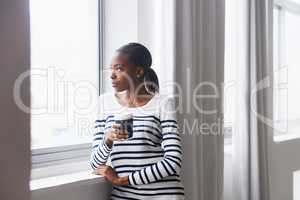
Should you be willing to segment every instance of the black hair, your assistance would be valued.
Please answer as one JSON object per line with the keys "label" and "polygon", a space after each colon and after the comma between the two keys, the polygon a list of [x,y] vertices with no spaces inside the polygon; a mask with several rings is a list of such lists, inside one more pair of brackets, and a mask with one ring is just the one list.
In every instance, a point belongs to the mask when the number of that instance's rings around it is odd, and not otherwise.
{"label": "black hair", "polygon": [[151,68],[152,62],[152,57],[150,51],[143,45],[139,43],[129,43],[125,45],[124,45],[115,51],[128,55],[129,62],[130,62],[136,66],[143,67],[144,69],[144,77],[142,77],[146,88],[148,92],[159,92],[159,83],[157,75],[155,71]]}

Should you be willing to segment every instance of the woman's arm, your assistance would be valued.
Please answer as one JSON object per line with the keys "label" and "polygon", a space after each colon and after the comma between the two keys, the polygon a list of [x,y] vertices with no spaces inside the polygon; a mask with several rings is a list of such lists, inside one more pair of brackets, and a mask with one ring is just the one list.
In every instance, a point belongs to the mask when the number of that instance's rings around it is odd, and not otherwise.
{"label": "woman's arm", "polygon": [[100,166],[105,164],[107,161],[111,151],[112,151],[114,141],[121,141],[128,138],[128,134],[125,131],[121,129],[121,125],[117,124],[113,124],[111,129],[108,131],[104,133],[106,120],[104,114],[103,110],[104,112],[103,96],[99,97],[98,111],[94,126],[93,141],[92,148],[92,152],[90,157],[90,161],[91,167],[95,170]]}
{"label": "woman's arm", "polygon": [[124,177],[119,177],[114,169],[109,166],[105,165],[101,165],[92,173],[97,174],[99,174],[105,177],[106,180],[110,182],[114,185],[124,186],[129,185],[129,183],[128,176]]}
{"label": "woman's arm", "polygon": [[112,129],[107,132],[104,135],[105,120],[96,120],[95,130],[93,142],[93,150],[91,156],[91,165],[94,170],[98,168],[100,165],[104,165],[107,161],[109,155],[112,150],[114,141],[121,141],[128,138],[128,134],[123,130],[121,130],[121,126],[118,124],[114,124],[112,125]]}
{"label": "woman's arm", "polygon": [[93,137],[93,141],[92,152],[90,158],[90,162],[91,166],[94,170],[101,165],[104,165],[107,161],[109,155],[112,149],[112,148],[107,145],[104,139],[104,134],[105,120],[103,119],[99,119],[95,121],[95,126],[94,130],[95,130]]}
{"label": "woman's arm", "polygon": [[99,99],[98,110],[96,119],[94,125],[94,129],[92,147],[92,152],[90,156],[90,164],[91,166],[94,170],[101,165],[105,164],[112,149],[111,147],[107,145],[104,139],[105,137],[104,133],[105,125],[106,121],[103,112],[103,105],[104,107],[103,100],[103,96],[100,96]]}

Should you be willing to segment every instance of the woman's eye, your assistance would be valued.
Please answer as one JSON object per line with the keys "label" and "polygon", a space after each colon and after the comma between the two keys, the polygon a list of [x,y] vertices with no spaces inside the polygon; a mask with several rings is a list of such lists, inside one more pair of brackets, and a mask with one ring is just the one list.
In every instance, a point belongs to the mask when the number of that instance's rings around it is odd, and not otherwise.
{"label": "woman's eye", "polygon": [[116,70],[119,71],[123,71],[123,67],[121,66],[116,66]]}

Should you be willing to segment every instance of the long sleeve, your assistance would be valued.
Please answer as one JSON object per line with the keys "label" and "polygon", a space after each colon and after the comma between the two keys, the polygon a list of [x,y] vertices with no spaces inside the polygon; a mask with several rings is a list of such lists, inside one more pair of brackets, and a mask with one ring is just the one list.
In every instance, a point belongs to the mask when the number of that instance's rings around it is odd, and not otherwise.
{"label": "long sleeve", "polygon": [[105,125],[106,121],[103,112],[103,99],[100,95],[99,100],[97,116],[94,123],[94,127],[92,147],[92,152],[90,158],[90,164],[93,169],[96,169],[98,166],[106,163],[112,149],[107,146],[104,141],[105,127]]}
{"label": "long sleeve", "polygon": [[132,172],[129,176],[129,185],[135,185],[146,184],[154,182],[164,178],[165,177],[173,175],[179,175],[181,167],[182,155],[181,140],[178,131],[178,126],[176,116],[175,108],[175,104],[173,99],[167,99],[160,107],[160,118],[162,138],[161,147],[164,153],[163,159],[156,163],[139,170]]}

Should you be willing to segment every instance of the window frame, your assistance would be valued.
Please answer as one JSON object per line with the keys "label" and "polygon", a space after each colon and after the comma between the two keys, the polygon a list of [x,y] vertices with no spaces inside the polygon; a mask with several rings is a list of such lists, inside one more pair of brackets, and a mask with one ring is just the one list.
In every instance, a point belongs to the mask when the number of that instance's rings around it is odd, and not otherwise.
{"label": "window frame", "polygon": [[[285,26],[285,13],[288,12],[292,13],[296,15],[300,16],[300,1],[299,3],[289,0],[274,0],[273,6],[273,10],[278,8],[278,22],[277,27],[278,25],[277,31],[278,37],[277,41],[278,47],[277,63],[278,63],[277,69],[273,67],[274,75],[279,76],[280,71],[286,67],[286,56],[284,52],[285,52],[286,46],[284,42],[285,34],[284,28]],[[273,135],[273,139],[275,142],[279,142],[292,139],[299,138],[299,136],[290,134],[287,132],[285,132],[281,134],[275,134]],[[287,83],[285,82],[280,82],[275,85],[274,83],[274,92],[276,92],[282,89],[286,88]],[[286,122],[288,123],[289,119],[287,117]],[[275,74],[278,73],[277,75]]]}
{"label": "window frame", "polygon": [[[65,170],[55,170],[55,165],[69,165],[71,168],[73,164],[77,162],[82,161],[82,166],[76,167],[77,171],[90,169],[88,162],[92,144],[92,140],[90,143],[84,143],[73,145],[69,145],[53,147],[46,148],[32,149],[31,151],[32,175],[31,179],[37,179],[39,178],[70,173],[69,171],[69,167],[65,167]],[[99,69],[98,76],[98,84],[99,88],[98,95],[99,95],[104,91],[103,82],[103,74],[104,52],[104,15],[105,17],[104,8],[104,0],[98,0],[98,50],[99,54],[98,61],[99,64],[98,69]],[[52,170],[49,170],[49,166],[53,168]]]}

